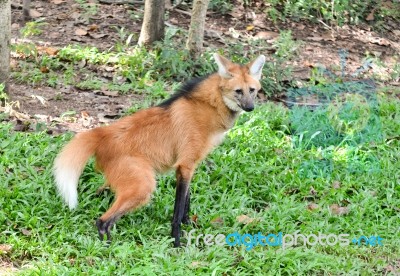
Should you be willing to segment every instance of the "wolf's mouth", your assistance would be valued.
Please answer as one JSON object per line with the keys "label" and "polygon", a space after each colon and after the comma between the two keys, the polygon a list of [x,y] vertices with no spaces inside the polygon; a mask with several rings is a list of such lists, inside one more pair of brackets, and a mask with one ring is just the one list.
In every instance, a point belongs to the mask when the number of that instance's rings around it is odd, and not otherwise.
{"label": "wolf's mouth", "polygon": [[251,104],[244,106],[245,105],[240,105],[240,108],[245,111],[248,112],[250,112],[254,110],[254,105],[252,104]]}

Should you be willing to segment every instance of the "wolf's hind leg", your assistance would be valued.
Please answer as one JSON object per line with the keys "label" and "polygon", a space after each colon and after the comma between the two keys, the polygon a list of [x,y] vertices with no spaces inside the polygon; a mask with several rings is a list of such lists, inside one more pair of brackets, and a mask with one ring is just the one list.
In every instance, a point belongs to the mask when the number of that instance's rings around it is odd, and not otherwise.
{"label": "wolf's hind leg", "polygon": [[112,227],[118,219],[128,212],[136,209],[148,203],[154,190],[156,185],[154,173],[151,167],[145,162],[135,158],[130,157],[128,158],[123,158],[117,162],[113,162],[113,167],[105,171],[107,182],[115,193],[115,200],[112,205],[96,222],[100,239],[103,240],[105,233],[109,242],[111,241],[111,236],[110,232]]}

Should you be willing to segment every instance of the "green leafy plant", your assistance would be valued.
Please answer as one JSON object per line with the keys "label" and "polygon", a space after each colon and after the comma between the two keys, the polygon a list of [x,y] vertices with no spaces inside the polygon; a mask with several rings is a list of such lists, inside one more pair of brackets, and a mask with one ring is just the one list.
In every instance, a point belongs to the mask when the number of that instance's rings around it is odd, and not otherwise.
{"label": "green leafy plant", "polygon": [[288,18],[296,20],[305,19],[313,21],[322,20],[334,25],[355,24],[364,21],[368,14],[374,10],[377,21],[381,20],[387,15],[399,19],[399,13],[397,8],[400,4],[396,3],[390,3],[392,8],[388,8],[379,1],[370,0],[366,1],[358,1],[342,0],[328,1],[306,0],[303,1],[291,0],[280,1],[276,0],[265,0],[267,7],[266,12],[273,21],[284,20]]}
{"label": "green leafy plant", "polygon": [[292,59],[297,55],[298,51],[302,44],[302,42],[297,41],[293,39],[292,35],[290,30],[288,31],[281,31],[278,38],[277,39],[274,43],[273,45],[276,49],[275,56],[279,58],[283,58],[287,60],[291,60]]}
{"label": "green leafy plant", "polygon": [[27,22],[23,28],[21,28],[20,33],[21,33],[23,37],[28,37],[32,36],[39,35],[43,32],[42,30],[43,28],[47,23],[42,20],[39,19],[39,20]]}
{"label": "green leafy plant", "polygon": [[209,8],[214,11],[218,12],[222,14],[226,14],[232,11],[234,4],[230,2],[232,1],[222,0],[211,0],[209,4]]}
{"label": "green leafy plant", "polygon": [[84,15],[89,21],[89,17],[92,16],[96,15],[98,12],[98,4],[96,3],[85,0],[75,0],[76,3],[79,4],[80,8],[84,10]]}
{"label": "green leafy plant", "polygon": [[6,92],[5,91],[5,85],[4,83],[0,83],[0,101],[3,101],[8,99],[8,96]]}
{"label": "green leafy plant", "polygon": [[121,28],[114,27],[117,31],[119,36],[119,42],[118,40],[115,46],[117,52],[122,52],[128,49],[131,43],[134,36],[137,41],[137,37],[135,37],[135,34],[128,34],[123,27]]}

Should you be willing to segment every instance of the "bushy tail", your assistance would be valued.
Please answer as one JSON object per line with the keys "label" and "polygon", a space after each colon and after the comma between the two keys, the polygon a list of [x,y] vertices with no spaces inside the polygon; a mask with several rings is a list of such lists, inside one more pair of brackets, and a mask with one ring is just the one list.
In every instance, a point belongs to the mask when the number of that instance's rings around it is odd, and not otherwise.
{"label": "bushy tail", "polygon": [[71,210],[76,207],[78,202],[77,199],[77,187],[79,178],[88,160],[94,153],[98,144],[97,139],[97,134],[93,131],[89,131],[87,132],[78,134],[73,140],[66,145],[56,158],[54,162],[54,171],[53,171],[58,191],[68,205]]}

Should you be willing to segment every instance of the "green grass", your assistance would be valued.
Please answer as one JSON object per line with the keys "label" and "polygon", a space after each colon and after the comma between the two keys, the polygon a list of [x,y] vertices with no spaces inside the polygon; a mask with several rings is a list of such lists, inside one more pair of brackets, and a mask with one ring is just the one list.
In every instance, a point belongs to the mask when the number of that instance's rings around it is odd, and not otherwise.
{"label": "green grass", "polygon": [[391,18],[396,21],[400,19],[400,13],[399,8],[400,4],[395,1],[390,2],[376,1],[372,0],[360,1],[338,0],[332,1],[302,0],[304,1],[288,0],[281,1],[279,0],[265,0],[267,7],[265,11],[270,18],[275,22],[289,19],[297,21],[306,20],[313,22],[320,20],[326,21],[328,24],[341,26],[345,24],[358,24],[366,21],[367,16],[372,12],[374,16],[373,26],[377,27],[385,23],[385,19]]}
{"label": "green grass", "polygon": [[[235,62],[245,64],[263,52],[265,47],[262,41],[249,41],[245,43],[230,42],[224,53],[217,49],[208,49],[194,60],[187,49],[176,48],[177,44],[184,43],[185,36],[180,29],[168,28],[163,42],[158,42],[150,49],[130,45],[133,34],[129,35],[122,29],[118,31],[120,38],[112,49],[102,51],[94,47],[71,45],[60,48],[58,52],[51,51],[51,55],[31,43],[13,45],[13,50],[19,58],[18,65],[13,70],[11,76],[14,81],[32,86],[48,86],[56,88],[64,86],[73,86],[80,90],[102,90],[117,91],[121,94],[133,93],[138,94],[143,94],[154,99],[161,99],[167,96],[164,88],[196,76],[202,76],[217,70],[212,54],[218,52],[227,56]],[[263,87],[265,87],[265,94],[270,95],[283,92],[287,85],[287,80],[291,78],[291,67],[287,65],[287,61],[292,60],[298,52],[301,43],[294,40],[290,31],[282,31],[279,38],[273,45],[276,52],[272,57],[271,61],[267,63],[264,69]]]}
{"label": "green grass", "polygon": [[[301,233],[348,234],[352,237],[379,235],[383,238],[383,246],[301,246],[286,248],[257,246],[248,252],[242,247],[193,245],[176,249],[171,246],[170,229],[174,198],[174,173],[158,177],[158,186],[151,204],[122,218],[112,230],[113,242],[109,248],[99,241],[94,222],[110,205],[113,199],[111,192],[96,197],[95,191],[103,182],[102,176],[94,171],[92,160],[84,170],[79,187],[79,206],[73,211],[69,211],[55,191],[51,170],[53,160],[61,148],[71,139],[71,135],[49,136],[45,132],[31,133],[14,133],[9,123],[0,123],[0,244],[12,245],[12,250],[0,253],[0,262],[12,262],[21,275],[189,275],[193,274],[216,275],[254,275],[323,274],[374,275],[385,273],[388,266],[398,267],[400,252],[399,230],[400,182],[399,168],[400,144],[398,137],[400,130],[400,101],[384,97],[380,99],[379,113],[383,138],[376,141],[356,145],[350,155],[339,155],[343,150],[337,145],[333,148],[299,146],[292,142],[297,137],[291,136],[290,111],[278,105],[263,104],[250,114],[243,114],[224,142],[197,169],[191,188],[192,195],[191,214],[197,215],[197,224],[183,227],[186,232],[195,229],[197,234],[258,233]],[[363,171],[368,155],[376,156],[378,170]],[[329,211],[332,204],[349,207],[348,215],[335,215]],[[241,215],[246,215],[256,220],[249,224],[239,223],[236,218]],[[323,161],[326,155],[337,157],[330,160],[332,168],[326,172]],[[359,171],[350,170],[349,164],[361,159]],[[307,208],[310,202],[320,207],[312,211]],[[332,188],[333,181],[340,181],[340,187]],[[223,223],[211,223],[214,218],[221,218]],[[0,274],[8,270],[0,268]]]}

